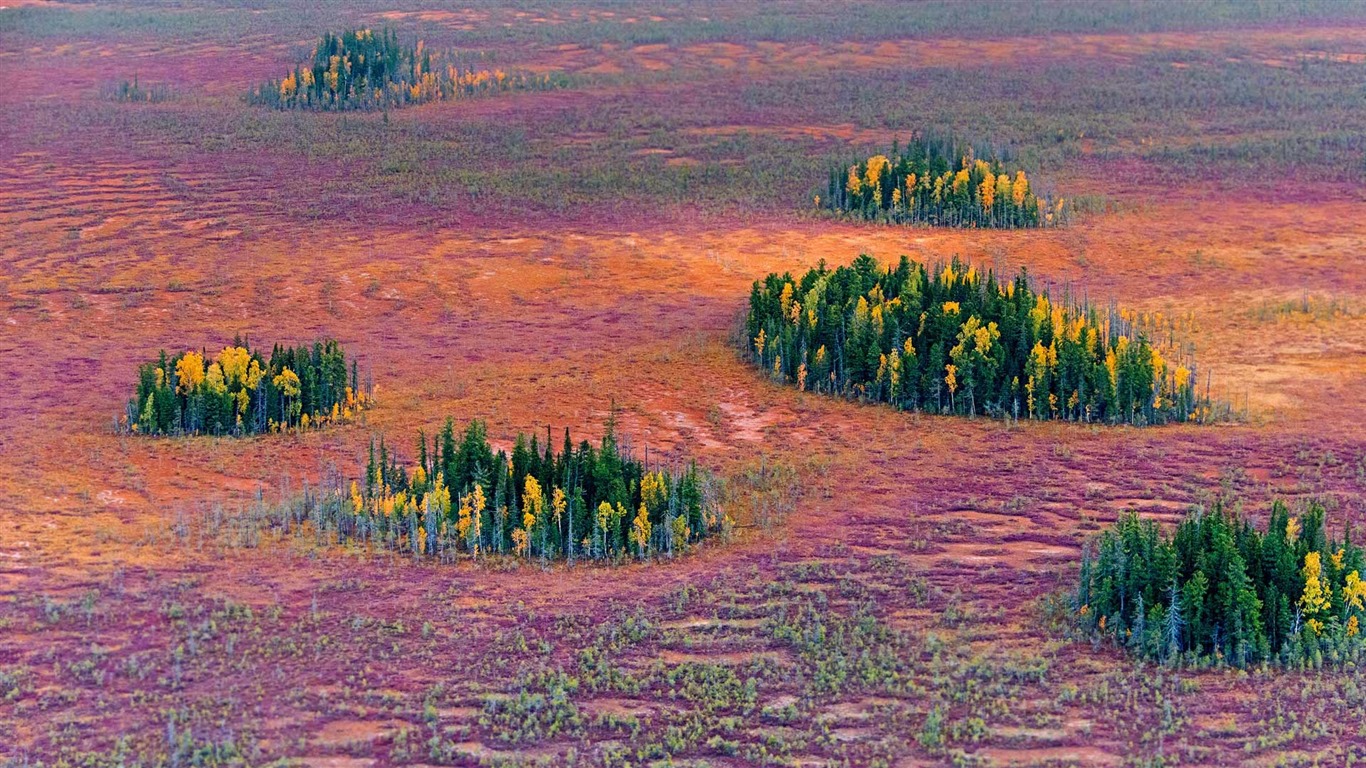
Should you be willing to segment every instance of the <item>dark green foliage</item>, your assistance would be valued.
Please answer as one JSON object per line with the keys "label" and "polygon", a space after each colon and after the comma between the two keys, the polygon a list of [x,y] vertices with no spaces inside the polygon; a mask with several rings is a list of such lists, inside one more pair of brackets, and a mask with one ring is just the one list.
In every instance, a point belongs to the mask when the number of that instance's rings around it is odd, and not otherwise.
{"label": "dark green foliage", "polygon": [[336,35],[327,32],[315,48],[311,60],[297,67],[282,79],[264,83],[248,96],[252,103],[284,109],[350,110],[387,109],[442,100],[460,99],[493,92],[563,86],[563,79],[544,75],[510,74],[500,69],[479,68],[465,57],[427,50],[421,40],[414,46],[401,46],[395,33],[388,29],[377,34],[367,28]]}
{"label": "dark green foliage", "polygon": [[865,254],[848,266],[829,271],[823,263],[797,280],[776,273],[753,285],[747,321],[747,354],[754,363],[803,389],[854,396],[935,413],[991,414],[1112,423],[1152,424],[1208,418],[1210,408],[1196,397],[1194,363],[1182,359],[1187,352],[1170,343],[1160,353],[1149,340],[1159,321],[1066,299],[1054,304],[1047,291],[1036,291],[1022,270],[1013,282],[998,283],[993,273],[982,276],[959,260],[929,268],[902,258],[897,266],[885,270]]}
{"label": "dark green foliage", "polygon": [[473,420],[459,437],[450,419],[432,442],[419,435],[418,464],[407,469],[383,441],[371,445],[364,478],[305,497],[302,503],[285,511],[279,523],[286,528],[307,519],[337,541],[447,561],[463,555],[515,554],[527,558],[616,560],[680,554],[705,538],[730,529],[711,475],[693,464],[677,471],[638,460],[619,443],[610,421],[598,447],[584,441],[574,446],[566,429],[561,452],[556,453],[547,430],[544,443],[536,436],[518,435],[511,452],[491,449],[484,423]]}
{"label": "dark green foliage", "polygon": [[[1244,666],[1271,660],[1290,664],[1357,661],[1361,652],[1360,624],[1365,594],[1360,582],[1364,552],[1352,542],[1350,526],[1342,540],[1331,539],[1324,530],[1324,508],[1312,502],[1301,517],[1292,517],[1283,502],[1274,503],[1265,532],[1258,529],[1219,499],[1208,509],[1197,507],[1167,536],[1153,520],[1142,521],[1135,512],[1124,515],[1095,541],[1094,560],[1089,549],[1083,556],[1078,597],[1080,624],[1144,657],[1156,659],[1188,658]],[[1316,580],[1324,590],[1307,585]]]}
{"label": "dark green foliage", "polygon": [[916,138],[899,151],[894,144],[890,157],[879,154],[847,167],[840,166],[830,169],[830,182],[823,197],[817,197],[817,204],[836,213],[846,213],[860,218],[901,223],[964,227],[1041,227],[1061,223],[1063,212],[1062,199],[1055,203],[1035,195],[1023,170],[1016,167],[1007,168],[999,158],[982,159],[972,146],[963,146],[946,139]]}
{"label": "dark green foliage", "polygon": [[212,359],[205,353],[187,351],[168,358],[163,349],[158,360],[142,364],[134,397],[130,400],[123,426],[136,433],[154,435],[232,434],[239,435],[319,426],[348,421],[371,402],[368,388],[361,388],[355,360],[349,370],[343,349],[331,338],[295,348],[275,345],[268,359],[240,338]]}

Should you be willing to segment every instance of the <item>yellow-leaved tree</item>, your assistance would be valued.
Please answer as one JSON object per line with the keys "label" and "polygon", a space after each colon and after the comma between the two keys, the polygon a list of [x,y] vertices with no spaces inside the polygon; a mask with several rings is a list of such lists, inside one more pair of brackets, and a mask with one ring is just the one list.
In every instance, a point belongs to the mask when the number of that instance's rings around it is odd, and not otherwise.
{"label": "yellow-leaved tree", "polygon": [[637,546],[638,555],[642,560],[647,556],[649,549],[649,544],[652,532],[652,526],[646,504],[643,501],[633,522],[630,537],[632,542]]}
{"label": "yellow-leaved tree", "polygon": [[[562,489],[557,486],[552,489],[551,500],[552,519],[557,536],[566,517],[567,505],[567,499],[565,494]],[[572,542],[573,535],[571,529],[568,533],[565,539],[566,542]],[[543,552],[545,547],[543,542]]]}
{"label": "yellow-leaved tree", "polygon": [[1304,619],[1304,623],[1317,634],[1322,632],[1323,628],[1322,616],[1327,613],[1331,602],[1331,588],[1322,571],[1321,556],[1319,552],[1312,551],[1306,554],[1301,574],[1304,580],[1304,591],[1297,605]]}
{"label": "yellow-leaved tree", "polygon": [[596,511],[595,519],[596,527],[596,535],[599,540],[599,544],[601,548],[599,556],[605,558],[608,552],[608,527],[613,517],[613,507],[609,502],[604,500],[599,505]]}
{"label": "yellow-leaved tree", "polygon": [[528,474],[525,479],[523,497],[523,516],[520,542],[517,538],[517,532],[514,530],[514,541],[518,541],[518,555],[530,555],[531,541],[531,535],[538,522],[544,516],[545,499],[540,485],[533,475]]}
{"label": "yellow-leaved tree", "polygon": [[177,381],[177,392],[184,394],[190,394],[204,381],[205,375],[204,359],[199,353],[188,352],[176,363],[175,370]]}
{"label": "yellow-leaved tree", "polygon": [[300,399],[301,389],[301,382],[297,374],[288,367],[284,367],[272,380],[274,385],[281,392],[281,410],[285,420],[284,427],[292,424],[302,411],[302,403]]}
{"label": "yellow-leaved tree", "polygon": [[1349,637],[1357,635],[1360,631],[1359,615],[1366,609],[1366,583],[1361,578],[1357,570],[1346,574],[1343,590],[1343,605],[1348,614],[1346,629]]}

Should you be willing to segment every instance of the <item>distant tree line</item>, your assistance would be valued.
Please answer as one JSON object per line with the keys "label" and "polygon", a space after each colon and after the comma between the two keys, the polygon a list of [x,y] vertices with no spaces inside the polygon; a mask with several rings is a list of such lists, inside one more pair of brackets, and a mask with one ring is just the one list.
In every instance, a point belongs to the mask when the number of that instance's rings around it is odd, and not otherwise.
{"label": "distant tree line", "polygon": [[132,80],[123,80],[116,83],[107,84],[102,87],[102,94],[109,99],[121,102],[135,102],[158,103],[169,101],[174,97],[172,89],[167,84],[140,84],[138,76],[135,75]]}
{"label": "distant tree line", "polygon": [[837,213],[872,220],[940,226],[1009,228],[1043,227],[1061,223],[1064,215],[1063,199],[1052,201],[1035,193],[1023,169],[1006,167],[1000,159],[977,157],[973,148],[945,139],[915,138],[903,150],[894,145],[890,156],[880,153],[846,167],[831,168],[826,194],[815,196],[816,205]]}
{"label": "distant tree line", "polygon": [[1323,506],[1311,502],[1302,515],[1293,515],[1282,501],[1274,502],[1266,529],[1260,530],[1221,500],[1208,509],[1196,508],[1168,535],[1154,522],[1126,513],[1083,553],[1077,599],[1081,626],[1146,658],[1172,661],[1186,659],[1242,666],[1264,662],[1315,666],[1361,660],[1362,623],[1366,610],[1366,585],[1361,576],[1366,559],[1352,539],[1350,524],[1341,540],[1329,536]]}
{"label": "distant tree line", "polygon": [[539,75],[484,68],[458,54],[427,50],[422,40],[411,46],[400,45],[397,34],[387,29],[377,34],[367,28],[335,35],[327,32],[316,46],[310,61],[301,63],[281,79],[268,81],[249,94],[249,102],[284,109],[344,110],[376,110],[464,98],[505,91],[560,87],[565,84],[564,76]]}
{"label": "distant tree line", "polygon": [[317,427],[349,421],[371,403],[370,387],[361,385],[356,360],[348,362],[341,346],[331,338],[295,348],[275,345],[268,358],[239,338],[211,359],[205,352],[186,351],[169,357],[163,349],[157,360],[141,365],[134,397],[130,400],[121,426],[135,433],[154,435],[241,435]]}
{"label": "distant tree line", "polygon": [[619,442],[611,419],[597,447],[584,440],[575,446],[566,428],[562,448],[556,453],[548,431],[543,445],[536,436],[518,435],[510,452],[492,450],[484,423],[474,420],[459,434],[450,419],[432,441],[419,432],[415,461],[407,466],[381,441],[371,445],[364,477],[311,496],[298,509],[298,524],[308,520],[316,532],[325,532],[339,543],[447,561],[459,558],[504,555],[537,560],[624,560],[675,556],[732,526],[720,506],[718,484],[711,475],[694,464],[673,468],[637,459]]}
{"label": "distant tree line", "polygon": [[1208,400],[1197,397],[1194,364],[1174,340],[1161,350],[1149,341],[1149,329],[1158,327],[1161,317],[1098,309],[1083,302],[1052,300],[1047,291],[1034,290],[1023,269],[1013,281],[1003,282],[959,261],[932,266],[912,263],[904,256],[897,265],[883,270],[873,258],[861,254],[851,266],[828,270],[823,262],[796,281],[791,275],[771,274],[753,285],[746,323],[746,354],[752,362],[798,388],[890,403],[897,408],[940,413],[1010,415],[1017,417],[1114,423],[1151,424],[1210,418]]}

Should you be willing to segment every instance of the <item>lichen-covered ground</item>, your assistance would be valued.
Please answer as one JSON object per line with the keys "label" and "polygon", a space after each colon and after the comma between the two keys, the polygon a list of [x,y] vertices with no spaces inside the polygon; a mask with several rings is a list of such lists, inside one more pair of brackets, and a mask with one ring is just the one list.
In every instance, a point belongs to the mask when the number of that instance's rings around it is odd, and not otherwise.
{"label": "lichen-covered ground", "polygon": [[[701,2],[484,6],[435,11],[374,1],[340,7],[20,3],[0,19],[0,511],[0,760],[10,765],[188,765],[284,761],[341,768],[410,764],[544,763],[558,765],[1341,764],[1366,750],[1366,692],[1359,671],[1195,670],[1146,666],[1065,633],[1062,602],[1084,539],[1127,508],[1170,521],[1213,493],[1235,492],[1255,517],[1275,498],[1325,498],[1333,524],[1366,520],[1366,206],[1361,193],[1366,17],[1341,4],[1290,16],[1089,9],[1072,22],[1056,3],[1017,5],[952,24],[952,8],[792,4],[782,12]],[[754,278],[860,254],[931,259],[954,256],[1186,320],[1214,392],[1247,414],[1240,424],[1139,429],[930,417],[793,392],[745,366],[731,337]],[[289,493],[333,465],[352,472],[372,434],[402,446],[446,419],[486,418],[495,441],[547,426],[595,436],[614,400],[631,442],[735,476],[761,461],[792,467],[800,481],[792,511],[676,561],[610,568],[418,564],[317,549],[295,538],[245,550],[204,532],[201,516]],[[380,401],[362,424],[300,436],[152,441],[113,434],[140,362],[162,348],[219,346],[240,333],[266,343],[335,335],[371,369]],[[1083,211],[1068,228],[1028,232],[941,231],[834,222],[805,212],[829,165],[924,128],[946,128],[1008,145]],[[372,115],[265,113],[242,103],[243,91],[286,68],[325,29],[363,23],[487,53],[502,66],[574,73],[572,87]],[[101,94],[133,74],[174,94],[158,104],[121,104]]]}

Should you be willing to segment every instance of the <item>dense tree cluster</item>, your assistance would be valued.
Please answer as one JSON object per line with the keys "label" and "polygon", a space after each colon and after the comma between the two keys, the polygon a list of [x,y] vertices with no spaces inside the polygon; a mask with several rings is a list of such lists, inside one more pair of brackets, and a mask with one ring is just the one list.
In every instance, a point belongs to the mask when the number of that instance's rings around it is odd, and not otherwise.
{"label": "dense tree cluster", "polygon": [[1101,310],[1079,302],[1054,302],[1046,291],[1034,291],[1023,270],[1013,281],[998,283],[993,274],[982,275],[960,261],[929,267],[902,258],[895,268],[882,269],[874,259],[862,254],[850,266],[829,270],[823,263],[799,279],[773,273],[753,286],[747,320],[747,354],[754,363],[802,389],[843,394],[936,413],[993,414],[1093,422],[1148,424],[1205,418],[1209,408],[1196,398],[1194,364],[1181,359],[1182,352],[1154,348],[1147,336],[1162,318]]}
{"label": "dense tree cluster", "polygon": [[894,145],[891,155],[878,154],[848,167],[832,168],[826,194],[815,198],[816,206],[870,220],[945,226],[1013,228],[1050,226],[1060,222],[1064,214],[1063,200],[1052,201],[1037,195],[1022,169],[1008,169],[1000,159],[977,158],[972,147],[962,147],[948,140],[916,139],[901,150]]}
{"label": "dense tree cluster", "polygon": [[130,400],[123,426],[140,434],[171,435],[197,434],[234,435],[304,429],[349,421],[372,402],[368,386],[362,388],[355,360],[349,366],[341,346],[334,340],[323,340],[294,348],[276,345],[267,359],[240,338],[211,358],[204,352],[188,351],[169,357],[163,349],[158,360],[141,365],[135,396]]}
{"label": "dense tree cluster", "polygon": [[504,91],[549,88],[562,85],[562,78],[482,68],[477,62],[455,54],[428,50],[421,40],[414,46],[401,46],[396,33],[387,30],[377,34],[366,28],[337,35],[325,34],[316,47],[310,61],[299,64],[282,79],[264,83],[248,96],[253,103],[286,109],[348,110],[387,109],[444,100],[453,100]]}
{"label": "dense tree cluster", "polygon": [[547,429],[544,446],[535,436],[518,435],[511,452],[491,449],[484,424],[475,420],[459,435],[451,419],[432,441],[419,434],[415,464],[405,467],[383,443],[371,447],[365,478],[312,499],[301,514],[318,529],[332,532],[340,542],[444,560],[460,557],[509,554],[520,558],[618,560],[679,555],[709,536],[728,530],[731,524],[721,509],[713,477],[693,465],[675,470],[636,459],[618,441],[611,420],[597,448],[586,441],[574,446],[566,429],[562,449],[556,454]]}
{"label": "dense tree cluster", "polygon": [[1350,525],[1341,541],[1328,536],[1323,506],[1312,502],[1301,516],[1295,516],[1279,501],[1274,504],[1264,533],[1220,501],[1207,510],[1196,508],[1168,537],[1156,523],[1129,513],[1100,535],[1093,560],[1089,551],[1083,556],[1078,601],[1082,624],[1145,657],[1157,659],[1193,658],[1240,666],[1266,661],[1319,666],[1326,656],[1330,662],[1356,661],[1361,657],[1361,623],[1366,612],[1366,585],[1361,576],[1366,564],[1362,550],[1352,542]]}

